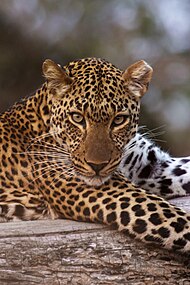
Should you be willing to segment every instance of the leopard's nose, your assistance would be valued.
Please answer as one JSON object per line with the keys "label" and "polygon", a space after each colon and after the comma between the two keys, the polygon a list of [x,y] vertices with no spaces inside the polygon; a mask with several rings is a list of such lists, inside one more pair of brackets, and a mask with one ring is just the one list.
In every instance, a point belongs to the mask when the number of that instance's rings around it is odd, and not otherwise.
{"label": "leopard's nose", "polygon": [[99,172],[108,164],[106,163],[102,163],[98,164],[92,163],[88,163],[95,172],[97,176],[98,174],[99,176]]}

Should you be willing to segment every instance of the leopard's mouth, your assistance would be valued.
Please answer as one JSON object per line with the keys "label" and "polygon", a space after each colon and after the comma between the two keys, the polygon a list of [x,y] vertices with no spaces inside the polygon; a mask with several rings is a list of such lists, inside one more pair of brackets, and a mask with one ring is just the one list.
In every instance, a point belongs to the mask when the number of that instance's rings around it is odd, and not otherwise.
{"label": "leopard's mouth", "polygon": [[90,186],[100,186],[104,184],[108,179],[109,181],[110,175],[106,176],[103,176],[105,177],[98,175],[88,176],[80,175],[80,177],[85,183],[86,184]]}
{"label": "leopard's mouth", "polygon": [[78,178],[79,177],[82,181],[83,179],[84,183],[90,186],[99,186],[103,184],[108,180],[110,179],[111,175],[115,172],[116,168],[117,165],[118,167],[118,162],[116,165],[110,166],[109,164],[105,166],[106,167],[99,171],[94,171],[88,164],[87,166],[89,167],[80,166],[80,169],[76,164],[72,164],[74,165],[75,172]]}

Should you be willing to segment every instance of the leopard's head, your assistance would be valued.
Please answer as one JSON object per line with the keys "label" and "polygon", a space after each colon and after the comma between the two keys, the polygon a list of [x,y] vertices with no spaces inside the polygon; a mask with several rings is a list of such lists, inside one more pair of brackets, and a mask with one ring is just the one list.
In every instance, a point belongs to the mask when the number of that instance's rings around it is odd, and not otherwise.
{"label": "leopard's head", "polygon": [[152,69],[145,61],[139,61],[128,68],[123,72],[111,64],[103,60],[94,58],[88,58],[72,62],[63,68],[50,60],[46,60],[43,65],[43,71],[48,83],[48,89],[52,97],[51,122],[51,129],[57,142],[61,145],[66,145],[76,174],[81,177],[87,184],[96,186],[105,182],[116,169],[120,162],[124,151],[124,147],[136,133],[138,124],[140,99],[147,90],[152,74]]}

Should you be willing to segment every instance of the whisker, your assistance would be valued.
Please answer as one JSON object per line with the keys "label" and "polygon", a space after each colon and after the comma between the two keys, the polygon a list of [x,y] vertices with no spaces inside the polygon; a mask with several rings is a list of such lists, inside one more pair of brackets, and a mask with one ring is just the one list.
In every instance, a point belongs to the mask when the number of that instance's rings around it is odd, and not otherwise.
{"label": "whisker", "polygon": [[121,159],[122,160],[133,152],[136,147],[136,144],[134,143],[133,142],[132,146],[126,147],[124,149]]}
{"label": "whisker", "polygon": [[63,160],[59,160],[59,161],[52,159],[54,160],[47,160],[35,162],[33,165],[35,166],[45,164],[56,164],[58,162],[63,162]]}
{"label": "whisker", "polygon": [[[36,179],[32,180],[35,181],[48,174],[51,178],[54,173],[55,173],[56,176],[52,179],[54,180],[48,185],[51,186],[53,182],[54,182],[56,177],[60,177],[61,175],[65,175],[72,176],[74,173],[71,171],[73,170],[72,167],[71,167],[67,169],[64,170],[66,171],[61,171],[61,174],[60,171],[56,171],[60,168],[59,167],[57,168],[53,168],[52,170],[52,167],[50,167],[47,169],[43,169],[43,173],[40,173],[42,174],[34,178]],[[50,170],[48,169],[50,168]]]}
{"label": "whisker", "polygon": [[55,131],[50,131],[52,132],[41,134],[43,135],[38,136],[34,138],[31,138],[31,141],[37,141],[45,138],[51,136],[57,132]]}
{"label": "whisker", "polygon": [[[44,167],[34,170],[33,173],[34,174],[38,172],[41,172],[39,176],[35,177],[34,181],[35,181],[41,177],[49,172],[50,173],[57,172],[61,174],[65,174],[70,175],[68,176],[74,175],[74,168],[71,164],[69,168],[68,165],[63,164],[63,161],[61,161],[57,163],[53,162],[50,162],[50,165],[47,165]],[[46,162],[42,162],[42,164],[44,163]],[[54,166],[54,168],[51,167]],[[48,162],[49,164],[49,161]]]}
{"label": "whisker", "polygon": [[33,182],[35,182],[41,178],[45,177],[43,176],[47,174],[51,177],[52,175],[53,172],[54,174],[55,170],[51,168],[49,171],[49,169],[47,170],[43,173],[42,173],[33,179]]}
{"label": "whisker", "polygon": [[[57,143],[50,143],[45,141],[45,138],[52,136],[52,134],[57,132],[52,132],[47,134],[43,134],[31,140],[30,144],[27,148],[25,152],[21,152],[17,154],[24,154],[33,157],[35,157],[35,161],[31,167],[33,175],[33,181],[35,181],[46,175],[52,177],[53,177],[53,181],[62,175],[72,176],[75,174],[75,170],[71,162],[71,158],[69,153],[65,144],[62,146],[57,145]],[[37,157],[39,159],[36,161]]]}
{"label": "whisker", "polygon": [[[44,150],[44,148],[52,151],[46,151],[50,153],[54,152],[58,153],[67,154],[69,157],[70,153],[68,151],[62,148],[55,146],[57,147],[51,146],[47,146],[46,144],[42,145],[40,143],[40,147],[44,146],[43,147]],[[27,151],[29,152],[33,152],[32,149],[31,151]],[[38,146],[38,144],[34,144],[35,147],[35,145]],[[39,150],[38,152],[40,152]]]}
{"label": "whisker", "polygon": [[153,139],[158,136],[163,135],[165,132],[165,130],[157,132],[155,132],[155,131],[165,128],[165,125],[164,125],[157,127],[150,130],[145,126],[143,126],[139,127],[139,130],[143,130],[143,129],[147,131],[143,133],[140,134],[144,137],[147,137],[151,139]]}
{"label": "whisker", "polygon": [[48,146],[46,145],[50,146],[50,148],[60,149],[62,151],[67,151],[66,148],[67,148],[66,144],[63,144],[64,147],[59,146],[56,144],[51,144],[47,142],[45,142],[45,146]]}
{"label": "whisker", "polygon": [[19,154],[27,154],[29,156],[35,156],[33,157],[37,156],[40,159],[41,158],[45,159],[44,158],[48,159],[48,161],[50,161],[54,159],[69,159],[69,156],[65,154],[66,155],[62,154],[54,153],[38,152],[23,152],[21,153],[16,153]]}

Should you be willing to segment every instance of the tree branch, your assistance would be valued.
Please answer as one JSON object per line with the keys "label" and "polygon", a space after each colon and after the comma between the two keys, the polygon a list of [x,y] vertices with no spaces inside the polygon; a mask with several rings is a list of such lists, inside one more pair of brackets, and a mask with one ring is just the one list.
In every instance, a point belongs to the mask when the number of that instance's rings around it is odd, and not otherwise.
{"label": "tree branch", "polygon": [[190,271],[185,264],[189,262],[188,257],[180,256],[148,246],[133,240],[123,234],[102,225],[77,222],[65,220],[58,220],[50,221],[44,220],[42,221],[37,221],[6,223],[0,224],[0,284],[45,285],[71,284],[76,285],[93,285],[97,284],[106,285],[127,284],[131,285],[158,284],[186,285],[190,284]]}

